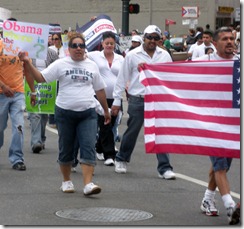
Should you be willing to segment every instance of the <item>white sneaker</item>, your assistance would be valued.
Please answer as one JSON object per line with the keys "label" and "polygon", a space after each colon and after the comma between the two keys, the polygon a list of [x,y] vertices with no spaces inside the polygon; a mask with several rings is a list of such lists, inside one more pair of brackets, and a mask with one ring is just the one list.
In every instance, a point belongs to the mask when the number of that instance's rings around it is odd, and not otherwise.
{"label": "white sneaker", "polygon": [[219,216],[219,211],[216,207],[215,202],[214,200],[209,200],[205,199],[205,201],[203,198],[200,208],[203,213],[204,213],[208,216]]}
{"label": "white sneaker", "polygon": [[111,158],[109,158],[105,160],[104,165],[109,166],[113,166],[114,164],[114,160]]}
{"label": "white sneaker", "polygon": [[71,172],[76,173],[76,168],[75,167],[71,167]]}
{"label": "white sneaker", "polygon": [[162,174],[158,174],[158,177],[164,179],[168,180],[172,180],[176,179],[176,177],[175,173],[171,170],[167,170],[164,174],[160,175]]}
{"label": "white sneaker", "polygon": [[93,183],[90,183],[86,185],[83,190],[84,195],[88,195],[86,196],[90,195],[97,194],[101,192],[101,188]]}
{"label": "white sneaker", "polygon": [[63,183],[62,181],[62,186],[60,187],[60,191],[61,190],[65,193],[73,193],[74,191],[74,186],[72,182],[73,181],[64,181]]}
{"label": "white sneaker", "polygon": [[115,160],[115,172],[120,173],[126,173],[127,171],[127,167],[126,162],[118,161]]}
{"label": "white sneaker", "polygon": [[102,153],[96,153],[97,159],[101,161],[102,161],[106,160],[104,158],[104,154]]}

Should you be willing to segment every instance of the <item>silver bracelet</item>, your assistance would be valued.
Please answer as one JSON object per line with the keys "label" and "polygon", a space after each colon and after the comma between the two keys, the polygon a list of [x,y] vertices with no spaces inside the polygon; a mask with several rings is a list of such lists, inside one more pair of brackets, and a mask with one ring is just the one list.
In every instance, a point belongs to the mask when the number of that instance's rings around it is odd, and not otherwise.
{"label": "silver bracelet", "polygon": [[31,92],[30,95],[37,95],[37,92]]}

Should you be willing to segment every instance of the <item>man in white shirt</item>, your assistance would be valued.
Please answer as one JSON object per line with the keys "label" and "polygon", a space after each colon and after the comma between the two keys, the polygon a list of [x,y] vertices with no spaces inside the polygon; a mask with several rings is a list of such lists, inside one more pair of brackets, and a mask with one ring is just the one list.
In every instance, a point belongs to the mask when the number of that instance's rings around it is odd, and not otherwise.
{"label": "man in white shirt", "polygon": [[205,55],[205,49],[209,47],[213,48],[214,52],[216,52],[216,48],[215,47],[212,43],[212,40],[213,34],[211,33],[212,32],[207,30],[203,32],[203,38],[202,36],[203,43],[201,45],[194,49],[194,51],[192,55],[192,60],[193,60],[201,56]]}
{"label": "man in white shirt", "polygon": [[[144,100],[145,88],[139,81],[139,73],[138,68],[141,64],[146,63],[150,64],[152,63],[173,62],[168,52],[158,47],[157,44],[160,39],[161,31],[156,25],[149,25],[144,31],[144,38],[143,36],[144,43],[140,46],[128,52],[120,69],[113,93],[114,99],[112,110],[112,114],[117,115],[120,109],[122,96],[126,88],[127,82],[130,82],[127,90],[129,95],[128,104],[128,110],[129,118],[127,122],[127,129],[123,135],[119,151],[116,155],[115,160],[115,172],[120,173],[127,173],[127,162],[130,162],[131,155],[133,151],[140,131],[144,121]],[[156,154],[158,161],[158,166],[157,168],[159,177],[165,179],[175,179],[175,175],[169,161],[169,155],[166,153]]]}

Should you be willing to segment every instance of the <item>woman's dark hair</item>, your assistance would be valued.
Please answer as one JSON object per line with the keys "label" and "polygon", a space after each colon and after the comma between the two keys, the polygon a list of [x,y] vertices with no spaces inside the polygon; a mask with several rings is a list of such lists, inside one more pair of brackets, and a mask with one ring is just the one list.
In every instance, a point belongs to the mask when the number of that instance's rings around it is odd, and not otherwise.
{"label": "woman's dark hair", "polygon": [[115,40],[116,42],[116,37],[115,33],[114,33],[110,31],[106,31],[108,32],[104,32],[102,36],[102,40],[105,40],[107,38],[111,38]]}
{"label": "woman's dark hair", "polygon": [[62,40],[61,33],[53,33],[52,36],[53,39],[54,35],[57,35],[61,42]]}
{"label": "woman's dark hair", "polygon": [[69,38],[68,46],[71,47],[72,44],[74,39],[77,38],[78,38],[82,39],[84,44],[85,44],[85,39],[83,35],[79,33],[75,32],[71,34]]}

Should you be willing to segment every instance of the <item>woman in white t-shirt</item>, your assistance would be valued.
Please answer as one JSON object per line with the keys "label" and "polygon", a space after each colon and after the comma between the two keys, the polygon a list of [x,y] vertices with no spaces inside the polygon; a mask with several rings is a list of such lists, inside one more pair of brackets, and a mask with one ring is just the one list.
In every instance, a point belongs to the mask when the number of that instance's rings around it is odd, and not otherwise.
{"label": "woman in white t-shirt", "polygon": [[38,83],[45,82],[51,82],[55,80],[59,80],[59,92],[56,101],[55,111],[59,140],[59,152],[58,161],[63,178],[61,190],[66,193],[74,192],[74,186],[70,178],[71,170],[71,166],[74,161],[74,142],[77,135],[80,147],[80,162],[82,170],[84,187],[83,191],[84,195],[89,195],[101,193],[101,188],[92,182],[92,178],[96,162],[95,147],[97,127],[97,114],[95,110],[97,103],[93,93],[95,92],[98,99],[104,110],[104,116],[105,124],[109,124],[111,120],[109,112],[104,89],[106,85],[100,75],[98,67],[95,63],[84,56],[85,52],[85,39],[80,33],[74,33],[69,41],[69,50],[70,56],[59,59],[40,72],[34,68],[29,59],[24,52],[19,52],[19,57],[24,63],[26,73],[32,76]]}

